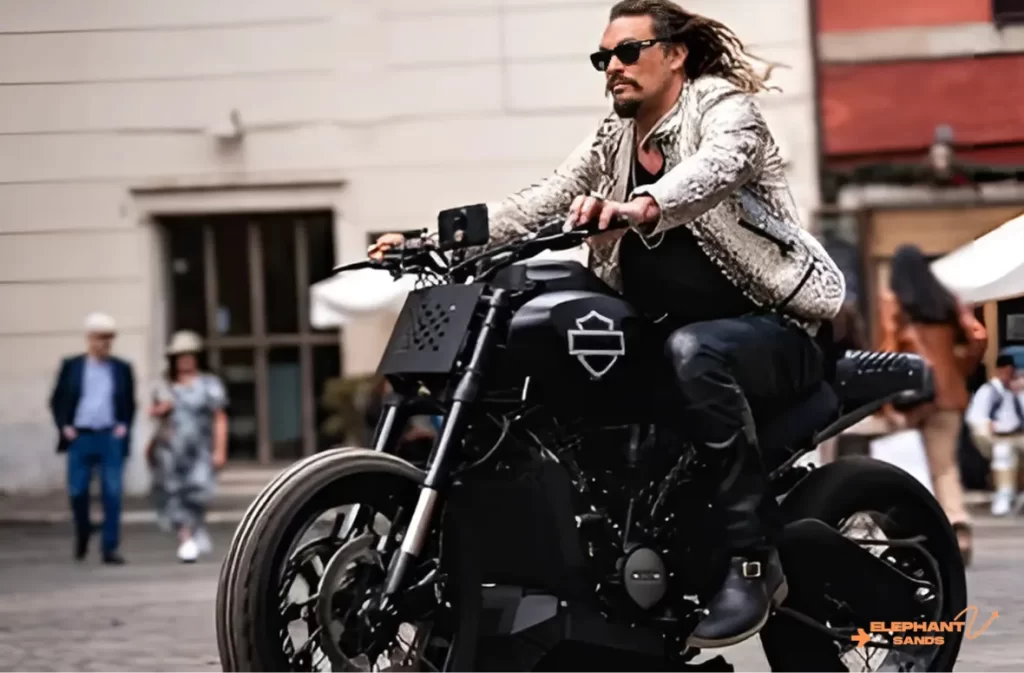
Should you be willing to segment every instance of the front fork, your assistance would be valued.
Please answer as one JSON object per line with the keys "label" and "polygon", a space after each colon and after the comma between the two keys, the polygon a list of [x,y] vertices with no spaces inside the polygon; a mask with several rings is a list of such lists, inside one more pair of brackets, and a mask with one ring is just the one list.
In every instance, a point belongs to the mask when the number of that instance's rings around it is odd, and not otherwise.
{"label": "front fork", "polygon": [[[487,299],[487,309],[466,367],[456,386],[452,397],[453,401],[427,463],[427,474],[421,487],[418,499],[400,549],[389,566],[384,595],[390,597],[399,591],[410,567],[423,550],[430,532],[441,489],[446,483],[449,475],[454,447],[462,435],[469,406],[479,395],[487,362],[499,335],[499,323],[508,302],[504,290],[496,289]],[[374,447],[380,451],[388,442],[388,436],[394,429],[394,422],[388,427],[392,412],[398,413],[391,407],[383,422]]]}
{"label": "front fork", "polygon": [[[373,442],[374,451],[385,452],[393,441],[397,441],[397,436],[393,436],[395,427],[398,422],[400,405],[397,399],[385,402],[383,416],[376,429]],[[337,539],[346,540],[356,526],[360,523],[361,504],[354,504],[344,518],[336,533]],[[372,527],[372,520],[368,523]]]}

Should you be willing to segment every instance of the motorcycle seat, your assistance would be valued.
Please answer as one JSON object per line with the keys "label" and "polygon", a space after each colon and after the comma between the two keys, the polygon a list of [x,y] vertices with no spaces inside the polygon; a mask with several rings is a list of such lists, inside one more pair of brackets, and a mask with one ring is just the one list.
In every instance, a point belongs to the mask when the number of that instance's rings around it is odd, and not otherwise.
{"label": "motorcycle seat", "polygon": [[845,408],[871,403],[897,394],[906,401],[924,401],[934,394],[931,369],[923,358],[915,354],[862,351],[848,351],[837,361],[833,386]]}
{"label": "motorcycle seat", "polygon": [[791,448],[812,442],[815,435],[837,420],[841,412],[847,413],[861,406],[878,402],[894,396],[905,402],[925,401],[933,395],[931,369],[921,357],[911,354],[862,351],[848,351],[837,361],[835,377],[831,382],[822,381],[797,401],[779,409],[755,409],[759,443],[763,449],[773,450]]}

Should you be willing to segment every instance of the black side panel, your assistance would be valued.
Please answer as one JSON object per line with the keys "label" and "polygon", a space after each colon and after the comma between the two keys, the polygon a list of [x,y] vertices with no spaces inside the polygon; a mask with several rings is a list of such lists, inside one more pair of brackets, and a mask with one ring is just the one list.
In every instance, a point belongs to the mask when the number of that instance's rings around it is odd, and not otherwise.
{"label": "black side panel", "polygon": [[399,316],[377,371],[377,375],[428,374],[446,374],[452,370],[463,346],[479,301],[485,286],[481,284],[468,285],[445,285],[423,288],[410,293]]}
{"label": "black side panel", "polygon": [[660,633],[653,629],[624,623],[613,624],[606,621],[599,612],[579,604],[562,605],[556,597],[544,594],[531,594],[514,587],[495,586],[484,589],[479,649],[472,669],[480,671],[661,671],[674,670],[665,659],[665,642]]}
{"label": "black side panel", "polygon": [[446,533],[459,539],[453,547],[470,556],[481,583],[519,586],[566,598],[586,595],[588,591],[581,540],[576,527],[572,501],[572,484],[564,468],[555,462],[539,461],[514,472],[479,476],[453,487],[447,505],[445,527]]}

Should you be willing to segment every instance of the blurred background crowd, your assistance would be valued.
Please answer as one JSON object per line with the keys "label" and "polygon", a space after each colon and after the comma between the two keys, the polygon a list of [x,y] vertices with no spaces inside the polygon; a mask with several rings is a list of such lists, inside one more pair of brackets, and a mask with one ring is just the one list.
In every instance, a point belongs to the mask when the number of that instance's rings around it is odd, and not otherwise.
{"label": "blurred background crowd", "polygon": [[[607,20],[608,0],[300,0],[137,2],[130,0],[0,0],[0,375],[0,493],[13,497],[66,491],[75,499],[91,469],[121,471],[124,479],[103,482],[113,517],[121,495],[156,495],[160,521],[180,530],[178,556],[192,560],[208,547],[202,520],[217,469],[276,468],[333,445],[366,443],[384,387],[372,374],[402,299],[399,291],[330,280],[333,265],[358,260],[379,232],[431,226],[440,208],[497,198],[550,172],[608,110],[601,80],[587,61]],[[849,348],[916,351],[935,363],[939,385],[935,399],[887,410],[819,450],[816,460],[870,452],[919,471],[957,526],[966,555],[972,546],[967,505],[980,499],[993,515],[1015,514],[1021,425],[1019,367],[1024,366],[1024,275],[1022,271],[1024,192],[1024,3],[1007,0],[692,0],[684,6],[727,23],[768,66],[778,90],[763,94],[762,108],[783,154],[804,225],[820,238],[847,275],[848,295],[839,330]],[[73,484],[66,458],[52,449],[88,423],[111,428],[124,452],[97,441]],[[90,407],[93,418],[70,418],[82,376],[108,392],[111,402]],[[198,445],[204,460],[189,463],[187,485],[167,483],[162,455],[192,462]],[[91,353],[114,353],[120,364],[94,369],[69,356],[82,351],[85,331]],[[170,419],[163,404],[183,389],[189,417]],[[409,428],[407,442],[430,442],[430,419]],[[102,543],[116,564],[116,531],[109,529]]]}

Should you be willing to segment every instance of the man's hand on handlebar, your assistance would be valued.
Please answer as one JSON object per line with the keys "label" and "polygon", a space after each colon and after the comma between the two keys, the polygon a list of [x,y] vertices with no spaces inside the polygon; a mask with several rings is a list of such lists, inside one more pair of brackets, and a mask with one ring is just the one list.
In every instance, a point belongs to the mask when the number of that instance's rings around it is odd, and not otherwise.
{"label": "man's hand on handlebar", "polygon": [[402,234],[396,233],[385,233],[379,237],[373,245],[369,246],[367,253],[370,259],[379,260],[383,259],[385,253],[394,248],[402,246],[405,242],[405,238]]}
{"label": "man's hand on handlebar", "polygon": [[[648,196],[641,196],[626,203],[606,200],[593,195],[576,197],[570,207],[565,224],[569,227],[582,227],[596,222],[600,231],[608,230],[616,220],[626,221],[632,224],[647,224],[656,222],[660,217],[660,209],[654,199]],[[384,233],[367,250],[368,257],[373,260],[382,260],[387,252],[404,245],[406,238],[402,233]]]}
{"label": "man's hand on handlebar", "polygon": [[649,196],[640,196],[628,202],[621,202],[605,200],[595,195],[581,196],[575,198],[569,210],[566,225],[572,227],[585,226],[596,221],[600,231],[608,229],[614,218],[622,218],[633,224],[646,224],[655,223],[660,217],[660,209],[654,199]]}

